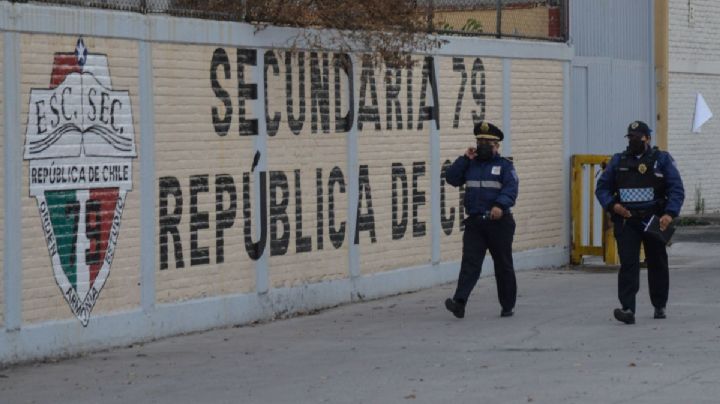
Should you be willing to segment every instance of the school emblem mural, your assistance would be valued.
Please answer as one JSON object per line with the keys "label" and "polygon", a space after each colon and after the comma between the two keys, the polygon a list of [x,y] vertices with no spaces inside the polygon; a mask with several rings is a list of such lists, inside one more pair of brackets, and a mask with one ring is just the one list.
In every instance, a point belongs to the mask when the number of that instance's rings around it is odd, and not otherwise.
{"label": "school emblem mural", "polygon": [[113,89],[106,55],[90,53],[80,37],[74,52],[55,53],[49,88],[36,88],[31,90],[24,152],[24,159],[29,160],[30,195],[36,198],[55,279],[71,309],[83,326],[87,326],[91,312],[109,275],[118,237],[126,195],[132,188],[132,161],[137,155],[135,146],[131,103],[128,91]]}

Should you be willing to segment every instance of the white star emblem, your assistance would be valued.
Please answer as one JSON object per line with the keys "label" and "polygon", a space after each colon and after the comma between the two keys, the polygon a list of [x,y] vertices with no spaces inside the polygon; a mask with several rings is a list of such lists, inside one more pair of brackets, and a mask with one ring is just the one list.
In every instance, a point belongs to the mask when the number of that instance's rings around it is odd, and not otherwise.
{"label": "white star emblem", "polygon": [[82,66],[86,63],[88,52],[87,48],[86,48],[82,39],[83,38],[79,38],[77,42],[75,53],[79,65]]}

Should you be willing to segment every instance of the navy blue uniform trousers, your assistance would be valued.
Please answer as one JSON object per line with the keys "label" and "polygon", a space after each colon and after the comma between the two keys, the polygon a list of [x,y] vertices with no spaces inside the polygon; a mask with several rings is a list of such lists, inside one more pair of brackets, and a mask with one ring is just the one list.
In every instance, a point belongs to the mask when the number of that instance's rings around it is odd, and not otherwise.
{"label": "navy blue uniform trousers", "polygon": [[512,214],[506,213],[498,220],[483,219],[478,216],[468,217],[465,221],[465,228],[463,238],[463,247],[461,267],[454,299],[457,301],[465,303],[480,277],[482,265],[488,249],[493,259],[498,297],[502,309],[506,311],[512,310],[515,306],[517,290],[512,254],[512,244],[516,225]]}
{"label": "navy blue uniform trousers", "polygon": [[618,297],[623,309],[629,309],[635,312],[636,306],[636,295],[639,289],[640,265],[639,255],[641,243],[644,247],[647,264],[648,280],[651,302],[655,308],[665,308],[668,299],[669,279],[668,258],[665,243],[648,235],[644,231],[644,226],[639,219],[632,219],[624,220],[617,215],[613,215],[614,234],[616,239],[621,266],[618,275]]}

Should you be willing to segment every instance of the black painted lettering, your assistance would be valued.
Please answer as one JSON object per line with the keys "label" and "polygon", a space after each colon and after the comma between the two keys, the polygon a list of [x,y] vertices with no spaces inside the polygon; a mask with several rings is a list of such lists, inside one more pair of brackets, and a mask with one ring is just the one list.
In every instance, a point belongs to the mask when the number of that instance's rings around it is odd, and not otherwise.
{"label": "black painted lettering", "polygon": [[303,236],[302,215],[302,197],[301,182],[300,169],[294,170],[295,188],[295,213],[296,227],[295,231],[296,241],[296,253],[304,252],[308,252],[312,250],[311,236]]}
{"label": "black painted lettering", "polygon": [[[352,126],[354,118],[354,98],[353,71],[351,59],[348,54],[335,54],[333,60],[334,69],[335,105],[335,129],[336,133],[342,133],[349,132]],[[347,115],[342,116],[342,102],[343,94],[347,94],[348,99]],[[341,71],[345,73],[345,78],[348,86],[347,91],[343,92],[341,84]]]}
{"label": "black painted lettering", "polygon": [[299,112],[296,119],[294,112],[295,106],[293,99],[293,85],[292,60],[292,52],[285,52],[286,87],[287,109],[288,124],[292,132],[297,135],[301,132],[305,119],[305,78],[304,53],[300,51],[297,55],[298,63],[298,108]]}
{"label": "black painted lettering", "polygon": [[[95,104],[93,100],[94,96],[97,94],[97,90],[94,88],[90,88],[88,91],[88,102],[91,109],[87,116],[90,121],[95,121],[97,117],[97,110]],[[211,69],[211,81],[214,72]],[[216,107],[212,107],[215,108],[215,115],[217,112]],[[52,105],[52,97],[51,99],[51,107]],[[53,112],[57,112],[54,110],[53,108]],[[58,117],[59,119],[59,114]]]}
{"label": "black painted lettering", "polygon": [[320,55],[316,52],[310,52],[310,59],[311,87],[311,127],[312,133],[318,133],[318,120],[321,124],[323,133],[330,133],[329,91],[329,65],[328,56],[325,52]]}
{"label": "black painted lettering", "polygon": [[102,91],[101,94],[100,115],[100,119],[99,117],[100,122],[101,122],[107,125],[109,121],[106,117],[106,111],[110,112],[109,111],[109,106],[106,106],[106,103],[110,101],[110,94],[106,92]]}
{"label": "black painted lettering", "polygon": [[[376,131],[381,130],[376,84],[374,73],[375,68],[369,55],[363,55],[362,69],[360,81],[360,95],[359,106],[358,127],[359,131],[363,129],[363,122],[374,122]],[[371,105],[367,105],[366,99],[366,95],[368,88],[369,83],[370,97]]]}
{"label": "black painted lettering", "polygon": [[[289,187],[287,177],[283,171],[270,171],[270,187],[269,191],[270,197],[270,252],[271,256],[286,254],[288,248],[290,231],[287,209],[289,201]],[[282,235],[278,237],[278,222],[282,223]],[[279,187],[281,194],[278,203],[277,191]]]}
{"label": "black painted lettering", "polygon": [[281,113],[276,111],[273,115],[273,118],[270,118],[269,111],[268,82],[268,69],[272,68],[273,77],[279,77],[279,68],[278,61],[273,50],[269,50],[265,52],[264,59],[264,85],[266,121],[267,132],[268,136],[275,136],[279,128],[281,117]]}
{"label": "black painted lettering", "polygon": [[[60,122],[59,110],[56,108],[57,102],[57,94],[53,93],[49,100],[49,105],[52,112],[53,117],[50,118],[50,126],[54,128],[58,126]],[[90,106],[94,108],[94,106],[92,103],[92,99],[89,92],[93,92],[96,90],[92,87],[88,92],[88,99]]]}
{"label": "black painted lettering", "polygon": [[35,116],[37,117],[37,135],[47,132],[47,126],[42,122],[46,117],[44,110],[45,109],[40,107],[45,105],[45,100],[35,101],[36,112]]}
{"label": "black painted lettering", "polygon": [[225,110],[223,118],[219,117],[218,107],[214,106],[211,109],[213,123],[216,134],[220,136],[226,136],[229,130],[232,118],[233,110],[232,104],[229,93],[221,86],[218,80],[217,73],[218,67],[222,66],[224,70],[224,75],[226,80],[230,78],[231,70],[229,59],[226,52],[223,48],[217,48],[213,54],[210,72],[211,86],[216,97],[223,103]]}
{"label": "black painted lettering", "polygon": [[[420,130],[423,128],[423,121],[427,121],[431,120],[435,121],[437,129],[440,129],[438,116],[439,106],[438,93],[434,67],[433,57],[429,56],[425,58],[422,73],[420,100],[418,115],[418,124],[417,129]],[[427,106],[427,88],[429,84],[432,94],[433,106]]]}
{"label": "black painted lettering", "polygon": [[256,66],[257,62],[257,50],[253,49],[237,49],[236,66],[237,70],[238,90],[238,109],[239,135],[244,136],[253,136],[258,134],[258,119],[246,119],[246,111],[245,104],[246,100],[253,100],[257,99],[257,84],[250,84],[246,83],[245,66]]}
{"label": "black painted lettering", "polygon": [[418,208],[426,204],[425,191],[418,191],[418,178],[425,175],[425,162],[414,162],[413,165],[412,184],[413,216],[413,237],[421,237],[426,235],[426,222],[418,220]]}
{"label": "black painted lettering", "polygon": [[464,58],[460,57],[453,57],[453,71],[460,72],[461,77],[456,104],[454,117],[453,124],[453,128],[458,128],[462,104],[464,96],[465,89],[467,82],[467,74],[464,62]]}
{"label": "black painted lettering", "polygon": [[266,246],[267,238],[267,177],[265,172],[259,172],[260,184],[256,192],[260,192],[260,204],[261,216],[259,225],[261,233],[260,238],[257,242],[252,242],[252,215],[250,199],[251,199],[250,186],[250,173],[246,172],[243,175],[243,212],[244,226],[243,224],[245,246],[248,256],[253,260],[257,260],[262,256]]}
{"label": "black painted lettering", "polygon": [[340,223],[339,229],[335,227],[335,202],[334,198],[335,192],[335,185],[337,184],[340,193],[345,193],[345,183],[342,171],[339,167],[335,166],[331,171],[328,182],[328,216],[329,236],[334,248],[339,249],[342,245],[345,238],[346,221]]}
{"label": "black painted lettering", "polygon": [[449,210],[449,214],[447,214],[446,191],[446,175],[447,169],[453,164],[447,159],[443,164],[441,169],[440,190],[440,213],[441,227],[446,235],[451,235],[452,233],[455,217],[455,208],[451,207]]}
{"label": "black painted lettering", "polygon": [[62,90],[61,97],[61,110],[64,120],[71,120],[77,117],[77,111],[73,111],[73,112],[72,116],[67,115],[65,108],[66,104],[66,100],[65,98],[66,94],[70,96],[72,95],[72,87],[66,87]]}
{"label": "black painted lettering", "polygon": [[[371,242],[377,243],[374,218],[374,211],[372,205],[372,200],[371,189],[369,179],[369,170],[367,165],[360,165],[359,170],[359,186],[355,232],[355,244],[359,244],[359,233],[362,231],[369,231]],[[366,206],[366,213],[361,213],[364,198]]]}
{"label": "black painted lettering", "polygon": [[[176,177],[161,177],[159,180],[159,236],[160,258],[160,270],[164,270],[168,268],[168,233],[172,236],[174,249],[175,265],[176,268],[183,268],[184,266],[180,233],[178,229],[181,219],[183,204],[183,199],[180,184]],[[174,201],[174,207],[172,215],[168,213],[168,200],[171,195]]]}
{"label": "black painted lettering", "polygon": [[190,242],[191,266],[202,265],[209,264],[209,247],[199,247],[198,238],[198,230],[209,229],[209,213],[206,211],[198,211],[198,194],[202,192],[209,192],[209,184],[208,175],[196,175],[190,177],[190,194],[191,198],[190,213]]}
{"label": "black painted lettering", "polygon": [[[395,240],[402,239],[406,233],[408,221],[408,194],[409,196],[407,177],[404,166],[400,163],[392,163],[391,184],[392,182],[392,239]],[[402,201],[399,201],[400,197],[398,194],[398,180],[402,195]],[[400,208],[402,210],[401,219],[398,220]]]}
{"label": "black painted lettering", "polygon": [[394,108],[396,123],[396,129],[403,129],[402,110],[399,98],[402,82],[402,70],[394,68],[387,68],[385,75],[386,101],[386,129],[391,131],[393,117],[392,113]]}
{"label": "black painted lettering", "polygon": [[324,227],[324,220],[323,205],[324,201],[323,196],[323,192],[322,169],[317,167],[316,172],[316,199],[317,223],[316,227],[317,235],[317,247],[318,251],[323,249]]}
{"label": "black painted lettering", "polygon": [[[236,189],[233,177],[228,174],[218,174],[215,178],[216,211],[215,215],[216,239],[216,263],[224,263],[224,231],[232,227],[236,218],[237,212],[237,196]],[[226,193],[229,200],[229,206],[226,208],[224,203]]]}
{"label": "black painted lettering", "polygon": [[111,103],[110,112],[110,124],[113,129],[117,132],[121,134],[125,131],[123,127],[116,127],[115,124],[115,119],[116,108],[119,109],[117,110],[122,109],[122,104],[120,100],[118,99],[114,99]]}
{"label": "black painted lettering", "polygon": [[[480,58],[476,58],[473,64],[471,75],[471,89],[473,98],[476,104],[480,109],[479,111],[473,110],[472,115],[473,123],[476,124],[485,119],[486,108],[485,91],[486,79],[484,67],[482,60]],[[478,87],[478,75],[480,83]]]}

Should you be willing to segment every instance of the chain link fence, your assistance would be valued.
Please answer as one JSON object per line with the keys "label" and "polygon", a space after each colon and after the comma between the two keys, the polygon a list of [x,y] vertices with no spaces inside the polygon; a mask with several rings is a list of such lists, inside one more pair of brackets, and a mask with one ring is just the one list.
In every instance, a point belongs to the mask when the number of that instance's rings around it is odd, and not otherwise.
{"label": "chain link fence", "polygon": [[[453,35],[506,37],[555,41],[566,41],[568,37],[568,4],[570,0],[413,0],[419,16],[426,18],[429,32]],[[24,0],[8,0],[12,2],[98,8],[145,13],[164,13],[170,15],[220,20],[255,22],[269,22],[256,20],[247,9],[247,0],[46,0],[42,1]]]}

